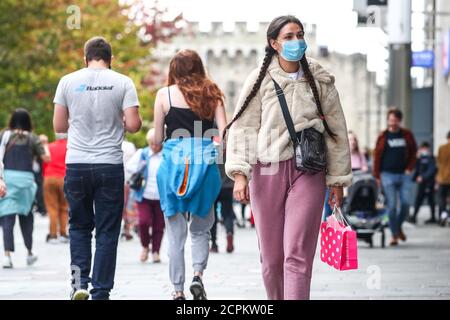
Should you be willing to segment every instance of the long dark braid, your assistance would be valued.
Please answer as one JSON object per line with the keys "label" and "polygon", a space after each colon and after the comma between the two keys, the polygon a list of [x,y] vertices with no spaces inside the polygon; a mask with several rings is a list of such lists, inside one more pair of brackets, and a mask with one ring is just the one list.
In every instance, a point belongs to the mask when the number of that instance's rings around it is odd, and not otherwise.
{"label": "long dark braid", "polygon": [[306,56],[303,56],[303,57],[300,61],[301,66],[305,76],[310,86],[314,96],[315,101],[319,114],[319,115],[322,120],[324,127],[326,131],[332,138],[336,138],[336,134],[331,131],[325,118],[325,116],[323,112],[321,103],[318,90],[314,78],[310,69],[309,66]]}
{"label": "long dark braid", "polygon": [[265,56],[258,77],[253,86],[252,90],[246,98],[238,113],[234,116],[230,123],[225,127],[223,134],[223,140],[225,139],[226,133],[228,129],[232,126],[234,122],[238,120],[239,118],[247,108],[251,101],[256,95],[261,86],[263,80],[267,72],[267,70],[272,60],[272,58],[276,52],[270,45],[265,48]]}
{"label": "long dark braid", "polygon": [[[271,46],[270,40],[275,40],[277,39],[282,28],[289,23],[296,23],[304,30],[303,24],[301,23],[299,19],[294,16],[289,15],[287,16],[281,16],[274,19],[269,25],[267,33],[267,45],[265,49],[266,53],[257,79],[250,93],[246,98],[238,113],[234,117],[230,123],[225,128],[223,134],[223,141],[225,141],[226,132],[239,118],[246,109],[251,101],[256,95],[261,86],[263,80],[266,74],[273,57],[276,53],[275,49]],[[313,93],[320,117],[323,121],[324,127],[327,132],[332,138],[336,137],[329,127],[325,119],[321,104],[317,87],[312,74],[309,68],[308,61],[304,55],[300,62],[305,75],[309,83]]]}

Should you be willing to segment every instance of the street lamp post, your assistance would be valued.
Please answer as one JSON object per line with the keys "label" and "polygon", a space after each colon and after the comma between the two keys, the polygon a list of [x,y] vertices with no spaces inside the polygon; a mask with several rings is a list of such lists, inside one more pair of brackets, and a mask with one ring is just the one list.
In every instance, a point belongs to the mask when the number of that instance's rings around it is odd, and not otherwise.
{"label": "street lamp post", "polygon": [[412,117],[411,94],[412,90],[410,69],[411,67],[411,0],[397,0],[388,2],[388,24],[389,46],[389,76],[387,100],[388,107],[395,106],[404,112],[404,123],[406,127],[411,127],[412,123]]}

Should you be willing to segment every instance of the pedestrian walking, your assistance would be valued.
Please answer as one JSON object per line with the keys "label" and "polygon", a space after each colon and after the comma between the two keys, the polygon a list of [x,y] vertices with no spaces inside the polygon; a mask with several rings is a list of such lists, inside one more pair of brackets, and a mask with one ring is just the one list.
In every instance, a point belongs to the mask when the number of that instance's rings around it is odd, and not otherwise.
{"label": "pedestrian walking", "polygon": [[[219,212],[222,219],[226,232],[226,252],[231,254],[234,250],[234,228],[235,214],[233,208],[233,189],[234,185],[232,180],[225,174],[225,169],[223,164],[219,164],[220,171],[222,180],[221,190],[217,199],[214,204],[214,208],[215,218],[214,223],[211,229],[211,246],[210,251],[214,253],[219,253],[219,248],[217,242],[217,225],[219,221]],[[245,226],[245,220],[244,223]]]}
{"label": "pedestrian walking", "polygon": [[51,158],[51,161],[44,165],[44,185],[43,183],[45,206],[47,209],[50,222],[49,233],[47,236],[46,241],[53,244],[60,242],[64,243],[68,243],[67,223],[68,219],[68,206],[64,194],[64,178],[66,174],[66,168],[65,161],[67,146],[67,134],[56,134],[56,141],[48,145]]}
{"label": "pedestrian walking", "polygon": [[14,227],[16,220],[16,216],[18,216],[22,235],[28,252],[26,262],[28,266],[33,265],[37,260],[37,256],[32,252],[33,244],[33,235],[34,219],[32,211],[32,206],[35,198],[37,187],[33,171],[33,157],[39,157],[45,162],[50,161],[50,156],[47,145],[43,145],[38,136],[32,132],[32,123],[31,118],[27,110],[23,109],[16,109],[11,116],[7,130],[1,131],[0,140],[4,146],[4,154],[3,158],[4,168],[4,179],[8,191],[5,197],[0,199],[0,218],[3,231],[3,242],[5,255],[3,261],[3,268],[8,269],[13,268],[11,253],[15,251],[14,238]]}
{"label": "pedestrian walking", "polygon": [[192,257],[194,277],[190,286],[190,290],[195,300],[203,300],[207,298],[203,282],[203,275],[208,263],[210,230],[214,222],[213,205],[220,191],[220,173],[216,163],[217,151],[212,138],[217,135],[217,129],[213,129],[215,120],[220,134],[226,125],[226,119],[222,92],[216,84],[207,77],[201,58],[194,50],[180,50],[171,61],[167,86],[158,91],[155,103],[155,140],[157,144],[164,141],[164,125],[167,125],[163,150],[163,158],[157,176],[158,187],[160,195],[161,206],[165,216],[166,233],[168,237],[169,267],[170,278],[175,290],[174,300],[184,300],[185,267],[184,252],[188,229],[188,221],[192,245]]}
{"label": "pedestrian walking", "polygon": [[351,157],[351,161],[352,171],[360,171],[367,172],[368,170],[368,166],[366,157],[363,152],[361,152],[359,145],[358,139],[355,133],[349,130],[348,137],[350,145]]}
{"label": "pedestrian walking", "polygon": [[416,195],[413,215],[407,218],[409,222],[415,224],[417,221],[417,216],[424,200],[427,199],[427,202],[430,207],[431,218],[424,223],[428,224],[437,223],[435,205],[435,179],[437,171],[436,161],[433,155],[428,142],[423,142],[420,146],[418,154],[418,158],[412,179],[418,186]]}
{"label": "pedestrian walking", "polygon": [[[401,123],[403,115],[400,110],[393,108],[388,111],[387,118],[387,122],[388,128],[378,136],[375,149],[374,158],[373,173],[379,184],[381,184],[386,198],[389,223],[392,235],[391,246],[397,246],[399,240],[406,241],[407,238],[402,229],[402,224],[409,214],[412,182],[412,172],[415,167],[417,150],[417,146],[412,132],[407,129],[401,127]],[[399,198],[400,209],[397,204]]]}
{"label": "pedestrian walking", "polygon": [[[282,16],[273,20],[268,27],[266,53],[261,67],[252,72],[245,82],[233,119],[228,126],[226,174],[235,181],[234,196],[239,201],[250,202],[259,239],[264,284],[268,299],[285,300],[309,299],[313,262],[319,231],[326,187],[330,187],[330,201],[338,206],[342,204],[343,188],[351,183],[352,176],[346,123],[337,90],[334,85],[335,78],[316,61],[305,56],[307,46],[303,24],[295,16]],[[321,135],[326,142],[317,147],[328,149],[326,167],[315,174],[298,169],[292,141],[280,96],[284,96],[297,137],[303,130]]]}
{"label": "pedestrian walking", "polygon": [[66,161],[65,193],[69,207],[69,227],[72,281],[71,299],[80,300],[89,298],[88,286],[91,281],[91,239],[94,228],[96,237],[92,277],[92,289],[90,293],[93,300],[107,300],[113,287],[116,266],[117,248],[120,232],[124,200],[124,178],[123,155],[121,147],[125,131],[135,133],[141,128],[141,120],[138,110],[139,103],[135,86],[130,78],[111,70],[112,52],[110,44],[103,38],[95,37],[86,42],[84,49],[86,67],[63,77],[58,84],[54,100],[55,105],[53,122],[56,133],[68,133],[68,143]]}
{"label": "pedestrian walking", "polygon": [[136,200],[139,219],[138,225],[139,235],[142,247],[142,252],[140,258],[141,262],[147,262],[150,250],[152,253],[153,262],[157,263],[161,262],[160,255],[160,249],[165,227],[164,218],[160,203],[160,199],[156,177],[162,158],[161,145],[155,143],[155,132],[152,128],[147,134],[148,147],[142,149],[140,153],[140,164],[138,170],[142,172],[143,182],[142,187],[134,193],[134,199]]}
{"label": "pedestrian walking", "polygon": [[440,146],[438,153],[437,162],[438,170],[437,181],[439,185],[438,195],[439,203],[439,208],[440,222],[443,227],[448,223],[450,223],[449,211],[450,199],[450,131],[447,135],[447,143]]}

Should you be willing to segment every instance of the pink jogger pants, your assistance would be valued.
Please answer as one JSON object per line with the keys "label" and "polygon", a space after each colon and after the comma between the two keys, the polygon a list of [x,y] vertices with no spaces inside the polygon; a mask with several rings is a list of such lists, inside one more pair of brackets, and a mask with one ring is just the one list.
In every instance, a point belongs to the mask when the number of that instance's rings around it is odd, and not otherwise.
{"label": "pink jogger pants", "polygon": [[258,234],[264,284],[266,289],[268,300],[307,300],[310,296],[310,287],[313,262],[318,238],[325,195],[325,173],[310,175],[296,170],[294,159],[272,164],[256,164],[253,168],[253,174],[250,183],[250,199],[255,221],[256,230]]}

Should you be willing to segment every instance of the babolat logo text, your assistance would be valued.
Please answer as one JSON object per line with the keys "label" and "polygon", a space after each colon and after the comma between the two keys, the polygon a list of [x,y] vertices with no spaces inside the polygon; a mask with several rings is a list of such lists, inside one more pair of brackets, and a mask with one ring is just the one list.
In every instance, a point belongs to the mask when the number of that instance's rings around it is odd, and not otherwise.
{"label": "babolat logo text", "polygon": [[81,85],[75,90],[76,92],[91,91],[108,90],[112,90],[114,86],[93,86]]}
{"label": "babolat logo text", "polygon": [[87,91],[107,90],[112,90],[113,88],[113,86],[98,86],[94,87],[88,86],[86,88]]}

